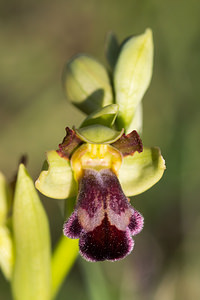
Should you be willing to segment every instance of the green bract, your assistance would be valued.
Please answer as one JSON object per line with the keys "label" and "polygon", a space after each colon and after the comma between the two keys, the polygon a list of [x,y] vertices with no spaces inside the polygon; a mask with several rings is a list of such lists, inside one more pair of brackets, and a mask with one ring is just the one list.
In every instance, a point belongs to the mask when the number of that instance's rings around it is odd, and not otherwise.
{"label": "green bract", "polygon": [[50,243],[49,228],[47,218],[45,212],[35,189],[32,181],[23,165],[20,165],[18,175],[14,199],[13,218],[13,226],[15,246],[15,262],[12,283],[12,287],[14,298],[16,300],[39,300],[37,299],[48,300],[51,298],[51,270],[50,247]]}
{"label": "green bract", "polygon": [[63,83],[66,94],[68,99],[76,106],[84,112],[88,114],[91,113],[97,109],[112,103],[113,101],[112,89],[110,84],[110,80],[107,72],[103,65],[102,65],[92,57],[82,54],[75,57],[67,63],[63,73]]}

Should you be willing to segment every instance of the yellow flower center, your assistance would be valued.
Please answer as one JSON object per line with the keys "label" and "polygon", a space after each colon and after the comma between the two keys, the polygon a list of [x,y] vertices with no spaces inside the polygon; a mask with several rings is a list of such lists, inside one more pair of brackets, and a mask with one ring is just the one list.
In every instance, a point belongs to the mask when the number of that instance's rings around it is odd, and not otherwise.
{"label": "yellow flower center", "polygon": [[78,148],[72,156],[71,161],[71,165],[74,172],[74,176],[77,181],[83,176],[83,171],[86,169],[94,169],[98,171],[102,169],[110,169],[117,175],[122,162],[122,156],[120,152],[118,150],[111,146],[106,144],[88,144],[90,143],[82,145]]}

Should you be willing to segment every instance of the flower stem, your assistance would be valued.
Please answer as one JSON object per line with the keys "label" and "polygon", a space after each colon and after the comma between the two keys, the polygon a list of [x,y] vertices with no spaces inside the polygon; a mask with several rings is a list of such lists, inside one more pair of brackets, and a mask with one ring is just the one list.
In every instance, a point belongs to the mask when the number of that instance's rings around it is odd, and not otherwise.
{"label": "flower stem", "polygon": [[58,292],[61,285],[65,278],[68,274],[77,256],[79,248],[78,247],[78,240],[73,240],[68,238],[64,236],[62,236],[59,241],[55,250],[54,251],[52,258],[52,298],[54,298]]}

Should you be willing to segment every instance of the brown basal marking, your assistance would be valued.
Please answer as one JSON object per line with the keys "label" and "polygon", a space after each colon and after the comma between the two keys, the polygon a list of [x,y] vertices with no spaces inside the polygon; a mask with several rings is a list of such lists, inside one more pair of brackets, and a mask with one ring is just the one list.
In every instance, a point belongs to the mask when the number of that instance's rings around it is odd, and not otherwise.
{"label": "brown basal marking", "polygon": [[138,151],[139,153],[143,151],[143,145],[140,137],[136,130],[133,130],[132,132],[127,135],[123,134],[117,141],[111,144],[114,147],[121,152],[123,156],[133,155],[135,151]]}
{"label": "brown basal marking", "polygon": [[62,157],[69,159],[73,153],[77,148],[79,146],[84,142],[76,135],[76,132],[68,127],[66,127],[66,135],[63,140],[61,144],[59,144],[59,150],[57,150],[57,153]]}
{"label": "brown basal marking", "polygon": [[79,191],[76,210],[64,225],[64,234],[71,238],[80,238],[79,245],[81,254],[85,259],[90,261],[113,260],[117,260],[122,258],[129,254],[133,248],[133,241],[131,236],[141,231],[143,224],[143,217],[136,211],[133,208],[128,201],[128,198],[124,195],[119,182],[115,174],[109,169],[105,169],[98,171],[92,169],[84,170],[84,174],[79,183]]}

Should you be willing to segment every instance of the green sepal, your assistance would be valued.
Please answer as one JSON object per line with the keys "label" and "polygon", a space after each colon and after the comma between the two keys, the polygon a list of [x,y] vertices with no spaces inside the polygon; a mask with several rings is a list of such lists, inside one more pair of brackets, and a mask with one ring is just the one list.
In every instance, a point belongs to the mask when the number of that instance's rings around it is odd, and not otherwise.
{"label": "green sepal", "polygon": [[160,180],[166,167],[165,166],[165,162],[160,152],[159,148],[156,147],[152,148],[144,148],[143,152],[139,153],[135,152],[133,156],[128,156],[123,159],[122,165],[119,171],[119,175],[118,177],[123,189],[124,193],[128,196],[133,196],[141,193],[147,190]]}
{"label": "green sepal", "polygon": [[46,214],[33,183],[24,166],[25,165],[20,164],[19,169],[14,197],[13,218],[13,227],[15,251],[15,261],[12,282],[12,291],[15,300],[39,300],[37,299],[47,300],[51,300],[51,253],[50,236],[48,220]]}
{"label": "green sepal", "polygon": [[117,120],[119,128],[123,128],[127,129],[131,122],[134,116],[137,107],[149,85],[152,74],[153,56],[153,50],[152,31],[149,29],[147,29],[144,34],[138,36],[134,36],[126,41],[122,46],[115,68],[114,75],[114,86],[116,98],[116,103],[119,104],[119,114]]}
{"label": "green sepal", "polygon": [[87,143],[96,144],[110,144],[114,142],[119,139],[122,135],[124,131],[124,129],[120,130],[122,131],[117,131],[111,128],[98,124],[94,125],[93,125],[77,129],[74,129],[79,137],[84,141]]}
{"label": "green sepal", "polygon": [[1,225],[0,228],[0,267],[3,273],[7,280],[10,280],[12,275],[13,267],[14,256],[13,251],[13,242],[10,231],[6,226]]}
{"label": "green sepal", "polygon": [[107,71],[103,65],[95,59],[89,56],[84,54],[80,54],[71,59],[67,64],[64,70],[63,75],[63,83],[67,98],[76,106],[80,109],[87,114],[89,114],[98,109],[107,105],[112,104],[113,100],[113,95],[109,77]]}
{"label": "green sepal", "polygon": [[114,124],[116,118],[118,113],[118,105],[116,104],[113,104],[106,106],[94,112],[87,117],[83,122],[80,127],[80,128],[85,127],[91,125],[99,124],[110,127]]}
{"label": "green sepal", "polygon": [[48,170],[42,171],[39,177],[35,183],[36,188],[43,194],[49,197],[59,199],[63,199],[77,195],[77,184],[74,179],[73,174],[69,160],[62,157],[54,150],[47,152],[47,161],[49,166]]}

